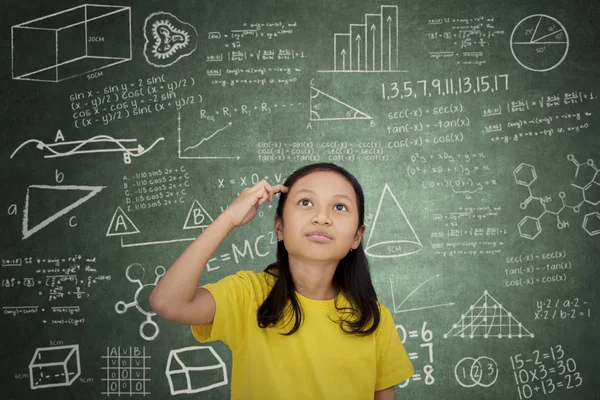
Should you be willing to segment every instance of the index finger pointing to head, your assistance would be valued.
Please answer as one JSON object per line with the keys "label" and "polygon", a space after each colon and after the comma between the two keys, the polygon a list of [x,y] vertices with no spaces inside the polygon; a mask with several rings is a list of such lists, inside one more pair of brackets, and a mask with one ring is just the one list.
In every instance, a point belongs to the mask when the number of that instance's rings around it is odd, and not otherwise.
{"label": "index finger pointing to head", "polygon": [[274,193],[282,192],[283,193],[287,193],[289,189],[289,188],[281,184],[277,184],[279,185],[275,185],[271,188],[273,188]]}

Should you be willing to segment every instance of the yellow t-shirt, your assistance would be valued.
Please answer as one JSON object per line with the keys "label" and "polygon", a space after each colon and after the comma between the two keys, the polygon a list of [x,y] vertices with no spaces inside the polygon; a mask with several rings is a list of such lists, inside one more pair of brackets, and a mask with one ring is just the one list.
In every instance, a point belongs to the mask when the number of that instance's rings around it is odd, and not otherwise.
{"label": "yellow t-shirt", "polygon": [[[290,400],[354,400],[373,399],[375,391],[381,390],[402,382],[414,374],[414,369],[401,342],[390,311],[380,303],[381,317],[380,324],[375,332],[367,337],[344,333],[338,323],[330,321],[328,315],[333,316],[334,321],[339,320],[333,300],[313,300],[296,293],[303,309],[303,323],[293,335],[285,336],[279,332],[288,332],[293,324],[260,329],[257,322],[257,310],[268,294],[275,280],[265,272],[241,271],[217,282],[203,286],[213,295],[216,303],[216,311],[213,324],[191,326],[194,337],[201,342],[221,340],[231,348],[232,357],[231,399]],[[342,295],[338,300],[338,307],[349,305]]]}

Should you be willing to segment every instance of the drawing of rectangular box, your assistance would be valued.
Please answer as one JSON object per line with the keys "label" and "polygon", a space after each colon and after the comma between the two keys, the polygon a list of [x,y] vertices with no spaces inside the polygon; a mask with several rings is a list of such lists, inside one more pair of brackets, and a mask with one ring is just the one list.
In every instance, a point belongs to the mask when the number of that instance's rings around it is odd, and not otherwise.
{"label": "drawing of rectangular box", "polygon": [[220,386],[227,385],[228,381],[226,365],[221,358],[211,346],[192,346],[170,351],[165,373],[168,380],[171,394],[174,395],[186,393],[196,393],[209,390]]}
{"label": "drawing of rectangular box", "polygon": [[82,5],[12,26],[11,33],[11,58],[13,79],[49,82],[58,82],[131,60],[132,56],[131,35],[131,7],[90,4]]}
{"label": "drawing of rectangular box", "polygon": [[65,386],[69,386],[81,375],[79,351],[79,345],[66,345],[64,346],[58,346],[37,348],[31,360],[29,365],[30,385],[32,390],[41,388]]}

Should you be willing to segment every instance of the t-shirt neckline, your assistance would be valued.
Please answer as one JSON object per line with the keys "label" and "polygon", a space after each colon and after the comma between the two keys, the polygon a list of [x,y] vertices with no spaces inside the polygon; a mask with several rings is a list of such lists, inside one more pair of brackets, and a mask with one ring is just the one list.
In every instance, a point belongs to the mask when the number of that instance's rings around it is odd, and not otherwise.
{"label": "t-shirt neckline", "polygon": [[297,296],[302,303],[312,307],[323,307],[323,308],[332,306],[333,305],[337,297],[339,297],[339,292],[337,296],[331,299],[322,300],[312,299],[305,296],[301,294],[297,291],[295,291],[296,296]]}

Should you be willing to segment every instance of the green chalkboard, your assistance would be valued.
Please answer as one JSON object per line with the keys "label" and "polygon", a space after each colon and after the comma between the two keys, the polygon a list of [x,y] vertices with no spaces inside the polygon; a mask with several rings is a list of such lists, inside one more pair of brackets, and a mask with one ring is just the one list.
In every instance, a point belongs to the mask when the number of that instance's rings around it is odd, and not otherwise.
{"label": "green chalkboard", "polygon": [[[139,397],[158,399],[180,395],[216,399],[228,398],[232,355],[224,343],[199,344],[188,328],[157,317],[148,304],[148,294],[177,256],[244,188],[264,178],[276,184],[300,166],[319,161],[335,162],[353,172],[365,188],[367,227],[364,240],[379,300],[392,311],[399,333],[415,367],[415,375],[395,389],[397,398],[458,399],[599,399],[600,386],[594,376],[599,366],[600,150],[599,3],[560,0],[345,2],[304,1],[176,1],[83,3],[8,0],[0,6],[0,80],[1,134],[0,299],[4,344],[0,352],[3,399]],[[254,221],[232,233],[213,257],[198,284],[212,282],[243,269],[259,271],[275,259],[274,208],[264,207]],[[214,366],[210,373],[196,372],[200,366]]]}

